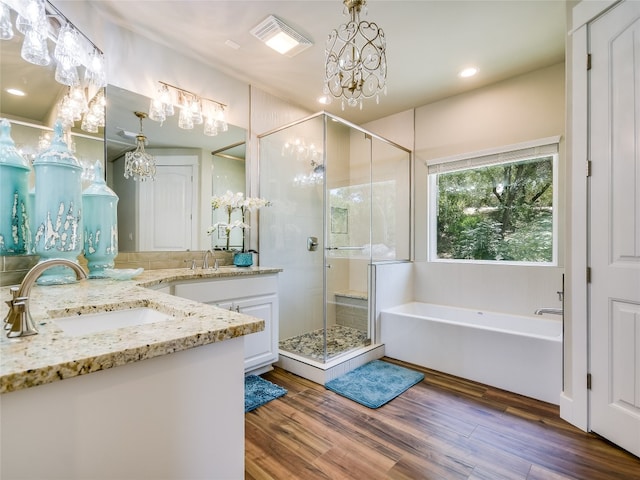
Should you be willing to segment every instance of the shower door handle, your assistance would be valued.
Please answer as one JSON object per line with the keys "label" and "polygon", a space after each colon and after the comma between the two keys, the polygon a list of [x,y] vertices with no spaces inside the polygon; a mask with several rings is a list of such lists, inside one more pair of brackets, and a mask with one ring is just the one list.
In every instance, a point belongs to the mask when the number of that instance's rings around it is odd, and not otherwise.
{"label": "shower door handle", "polygon": [[307,238],[307,250],[310,251],[316,251],[318,246],[318,239],[319,238],[311,236]]}

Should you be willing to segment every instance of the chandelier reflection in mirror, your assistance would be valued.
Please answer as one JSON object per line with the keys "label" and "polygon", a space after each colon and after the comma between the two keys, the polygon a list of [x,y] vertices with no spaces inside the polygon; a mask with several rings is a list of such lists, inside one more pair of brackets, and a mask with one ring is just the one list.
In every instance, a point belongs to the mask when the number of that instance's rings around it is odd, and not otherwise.
{"label": "chandelier reflection in mirror", "polygon": [[[15,12],[15,25],[18,32],[24,35],[21,48],[21,59],[33,64],[45,67],[55,63],[55,81],[70,88],[67,95],[57,103],[57,119],[61,121],[66,133],[76,121],[82,121],[80,128],[88,133],[97,133],[99,127],[104,127],[105,119],[105,105],[103,89],[107,84],[103,53],[85,36],[80,32],[52,5],[44,0],[0,0],[0,40],[11,40],[14,36],[12,25],[12,12]],[[53,55],[50,55],[49,42],[54,43]]]}
{"label": "chandelier reflection in mirror", "polygon": [[148,179],[154,180],[156,172],[156,162],[154,157],[145,151],[145,146],[147,139],[143,132],[143,119],[148,117],[146,113],[137,111],[133,113],[140,119],[140,131],[136,136],[136,150],[125,153],[125,161],[124,178],[132,178],[136,181],[144,181]]}
{"label": "chandelier reflection in mirror", "polygon": [[167,118],[175,114],[174,104],[180,108],[178,123],[178,127],[184,129],[193,129],[195,125],[203,125],[203,134],[209,136],[215,136],[219,133],[228,131],[228,125],[225,118],[225,104],[206,98],[198,96],[191,92],[160,81],[160,86],[154,98],[150,100],[149,118],[162,124]]}
{"label": "chandelier reflection in mirror", "polygon": [[380,91],[386,95],[386,76],[387,72],[386,53],[386,39],[383,31],[375,22],[360,21],[360,14],[363,10],[366,16],[366,0],[344,0],[345,12],[349,14],[350,21],[331,31],[326,43],[324,93],[329,101],[332,96],[342,100],[342,107],[344,111],[345,103],[351,107],[359,105],[362,110],[363,99],[374,97],[378,103]]}

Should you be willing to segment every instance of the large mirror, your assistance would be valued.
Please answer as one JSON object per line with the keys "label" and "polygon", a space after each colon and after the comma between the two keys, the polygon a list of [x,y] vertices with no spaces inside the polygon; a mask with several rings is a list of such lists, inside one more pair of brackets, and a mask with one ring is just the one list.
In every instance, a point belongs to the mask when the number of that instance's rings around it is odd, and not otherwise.
{"label": "large mirror", "polygon": [[[224,194],[228,190],[245,193],[247,185],[245,163],[247,131],[242,128],[228,124],[228,130],[213,136],[205,136],[201,124],[187,130],[178,127],[178,112],[161,123],[142,118],[142,133],[146,138],[145,151],[154,156],[157,170],[155,180],[137,181],[124,177],[125,154],[136,148],[136,136],[140,130],[140,119],[134,112],[149,112],[150,98],[109,84],[107,88],[107,125],[106,129],[107,183],[119,196],[118,211],[119,252],[148,251],[173,251],[202,250],[226,246],[226,242],[217,231],[207,234],[209,227],[222,220],[218,211],[211,211],[211,196]],[[242,239],[230,238],[233,247]]]}
{"label": "large mirror", "polygon": [[[22,155],[31,163],[39,153],[48,147],[52,136],[52,128],[60,113],[61,100],[69,93],[70,87],[59,83],[55,78],[57,63],[54,53],[60,31],[69,22],[58,10],[49,3],[45,3],[45,12],[47,36],[45,43],[50,59],[49,64],[43,66],[28,62],[23,58],[22,53],[25,35],[16,28],[17,10],[24,2],[0,2],[0,7],[10,7],[4,12],[9,14],[13,33],[13,38],[0,40],[0,117],[9,120],[11,127],[11,136]],[[93,133],[82,129],[82,120],[78,120],[70,128],[65,138],[69,146],[86,171],[83,189],[90,183],[94,164],[99,161],[104,167],[104,129],[98,126]],[[103,91],[90,82],[85,75],[88,55],[97,51],[94,46],[85,36],[80,34],[78,48],[84,63],[77,68],[78,81],[88,103],[97,96],[99,91]],[[32,188],[35,182],[32,170],[30,182]]]}

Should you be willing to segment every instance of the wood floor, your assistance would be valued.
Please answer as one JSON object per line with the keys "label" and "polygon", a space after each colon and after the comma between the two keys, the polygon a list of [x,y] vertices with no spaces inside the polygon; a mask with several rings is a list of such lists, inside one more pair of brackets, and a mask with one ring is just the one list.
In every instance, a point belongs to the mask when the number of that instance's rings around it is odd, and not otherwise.
{"label": "wood floor", "polygon": [[483,479],[488,480],[511,479],[546,480],[571,479],[587,480],[610,479],[640,479],[640,459],[608,443],[596,435],[584,433],[559,419],[558,407],[482,385],[385,358],[389,361],[425,372],[425,380],[379,409],[373,410],[342,397],[317,384],[279,369],[262,376],[287,389],[288,394],[245,415],[245,480],[278,479],[356,479],[360,480],[391,479]]}

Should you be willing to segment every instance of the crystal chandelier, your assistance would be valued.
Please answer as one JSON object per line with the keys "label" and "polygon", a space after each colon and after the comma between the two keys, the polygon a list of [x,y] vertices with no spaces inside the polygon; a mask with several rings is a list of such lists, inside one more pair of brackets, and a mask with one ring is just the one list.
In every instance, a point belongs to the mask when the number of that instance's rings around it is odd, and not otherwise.
{"label": "crystal chandelier", "polygon": [[156,168],[156,162],[154,157],[145,151],[145,144],[148,139],[144,136],[142,123],[143,119],[147,117],[146,113],[137,111],[133,113],[140,119],[140,131],[136,137],[136,150],[125,153],[125,164],[124,177],[128,179],[130,177],[137,181],[144,181],[150,179],[155,180]]}
{"label": "crystal chandelier", "polygon": [[381,90],[386,96],[386,76],[387,72],[386,53],[386,42],[384,32],[375,22],[360,21],[360,14],[363,9],[366,16],[366,0],[344,0],[345,10],[350,15],[350,21],[331,31],[326,44],[326,54],[324,88],[325,95],[342,99],[342,110],[347,105],[354,107],[359,104],[362,110],[363,99],[375,96],[378,103]]}

